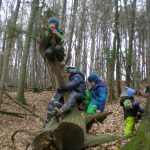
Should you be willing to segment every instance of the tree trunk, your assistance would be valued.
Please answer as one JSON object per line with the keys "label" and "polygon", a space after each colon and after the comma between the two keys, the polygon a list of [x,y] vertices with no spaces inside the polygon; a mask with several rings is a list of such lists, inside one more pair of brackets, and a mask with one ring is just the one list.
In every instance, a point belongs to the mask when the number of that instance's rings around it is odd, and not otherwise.
{"label": "tree trunk", "polygon": [[18,14],[20,6],[21,1],[19,0],[17,2],[16,8],[11,17],[9,21],[8,20],[7,31],[7,38],[8,38],[6,42],[6,49],[4,51],[3,64],[1,77],[0,84],[0,105],[2,102],[3,93],[5,82],[7,77],[8,67],[10,54],[13,42],[13,38],[15,31],[14,29],[16,28],[16,23],[18,16]]}
{"label": "tree trunk", "polygon": [[148,0],[146,1],[147,5],[146,4],[147,8],[146,6],[147,10],[147,26],[148,30],[147,37],[147,79],[149,80],[147,80],[150,86],[150,1]]}
{"label": "tree trunk", "polygon": [[32,3],[31,9],[31,13],[29,22],[27,30],[25,42],[25,46],[23,50],[23,54],[21,62],[20,71],[18,84],[17,97],[18,101],[19,101],[24,104],[26,104],[25,98],[24,95],[24,89],[26,74],[26,69],[27,61],[29,53],[30,44],[32,31],[35,18],[37,10],[38,10],[39,2],[39,0],[33,0]]}
{"label": "tree trunk", "polygon": [[66,63],[70,64],[71,56],[72,43],[74,30],[76,20],[74,19],[76,19],[76,15],[78,6],[78,0],[74,0],[73,9],[71,20],[70,22],[71,22],[70,34],[68,35],[70,35],[69,38],[68,50],[66,59]]}
{"label": "tree trunk", "polygon": [[83,37],[83,36],[85,25],[85,19],[86,5],[86,0],[83,0],[82,5],[82,9],[81,18],[80,22],[82,22],[80,24],[78,36],[78,43],[77,47],[75,51],[75,66],[78,68],[80,68],[81,64],[82,51],[83,39],[82,41]]}
{"label": "tree trunk", "polygon": [[93,4],[92,16],[91,31],[91,43],[90,58],[90,71],[94,70],[93,69],[94,64],[95,60],[94,62],[95,54],[95,41],[97,29],[97,9],[96,11],[98,0],[96,0],[92,2]]}
{"label": "tree trunk", "polygon": [[103,122],[103,120],[111,113],[101,113],[91,116],[80,117],[80,113],[76,107],[65,117],[65,118],[60,121],[59,122],[56,118],[52,118],[52,119],[39,135],[33,140],[32,146],[33,150],[40,150],[38,149],[45,150],[51,150],[52,146],[60,150],[80,150],[87,147],[94,146],[108,142],[121,139],[121,138],[125,138],[125,137],[113,135],[95,135],[88,133],[89,125],[89,123],[91,128],[91,122],[93,122],[96,118],[98,122]]}
{"label": "tree trunk", "polygon": [[[126,58],[126,85],[130,87],[131,81],[131,73],[132,61],[133,45],[134,34],[135,18],[136,2],[136,0],[133,0],[132,4],[131,2],[132,7],[130,19],[130,23],[128,24],[129,40],[129,45]],[[126,17],[129,18],[129,17],[130,16]],[[126,12],[128,11],[127,9]]]}
{"label": "tree trunk", "polygon": [[67,4],[67,0],[63,0],[63,8],[61,16],[61,26],[63,30],[65,30],[65,26],[66,16],[65,18],[66,14],[66,10]]}
{"label": "tree trunk", "polygon": [[119,24],[118,22],[119,18],[118,7],[118,0],[115,0],[115,27],[113,43],[113,47],[111,55],[110,68],[109,84],[110,88],[110,99],[113,100],[115,99],[115,95],[114,84],[114,72],[115,68],[116,56],[116,52],[119,51],[119,42],[118,44],[119,40],[118,42],[119,37],[119,33],[118,28]]}

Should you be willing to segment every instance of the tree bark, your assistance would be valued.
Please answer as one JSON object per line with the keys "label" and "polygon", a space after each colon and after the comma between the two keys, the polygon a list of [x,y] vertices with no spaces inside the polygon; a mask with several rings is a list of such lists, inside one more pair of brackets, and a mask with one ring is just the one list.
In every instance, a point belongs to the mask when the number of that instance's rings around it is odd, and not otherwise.
{"label": "tree bark", "polygon": [[69,36],[70,34],[69,38],[68,49],[66,60],[65,62],[69,64],[70,64],[71,56],[72,43],[73,39],[74,29],[76,20],[74,19],[76,19],[76,15],[78,6],[78,0],[74,0],[73,9],[71,20],[70,22],[71,22],[70,32]]}
{"label": "tree bark", "polygon": [[98,118],[99,121],[103,122],[104,118],[105,118],[111,113],[100,113],[91,117],[92,116],[83,116],[85,117],[80,116],[80,112],[78,110],[76,106],[65,118],[60,121],[59,122],[56,118],[52,118],[51,122],[50,120],[49,122],[45,129],[33,140],[32,146],[34,150],[39,150],[39,148],[42,150],[50,150],[50,146],[52,146],[52,145],[56,148],[60,150],[68,150],[80,150],[87,147],[94,146],[108,142],[120,139],[125,137],[120,136],[110,135],[94,135],[87,133],[87,125],[92,121],[93,121]]}
{"label": "tree bark", "polygon": [[[134,33],[135,19],[136,4],[136,0],[132,0],[134,1],[131,3],[132,8],[130,16],[131,17],[127,16],[127,18],[131,20],[130,21],[128,24],[129,40],[129,46],[127,51],[126,62],[126,85],[130,87],[131,81],[131,74],[132,62],[133,46]],[[126,12],[128,15],[127,10],[128,12],[127,7],[128,6],[125,6],[126,8]]]}
{"label": "tree bark", "polygon": [[17,5],[16,8],[11,17],[8,23],[7,28],[7,39],[8,37],[6,44],[6,48],[4,52],[3,62],[2,71],[0,82],[0,104],[2,103],[2,99],[3,95],[4,87],[6,81],[8,69],[10,54],[12,48],[13,42],[13,37],[15,33],[16,23],[18,16],[18,14],[20,6],[21,1],[19,0],[17,1]]}
{"label": "tree bark", "polygon": [[21,62],[20,70],[19,79],[18,85],[17,96],[18,101],[19,101],[24,104],[26,104],[26,101],[24,95],[24,89],[26,74],[26,69],[27,61],[29,53],[30,44],[32,31],[35,18],[38,8],[39,4],[39,0],[33,0],[32,3],[31,9],[31,13],[29,22],[27,30],[25,42],[25,46],[23,50],[23,54]]}

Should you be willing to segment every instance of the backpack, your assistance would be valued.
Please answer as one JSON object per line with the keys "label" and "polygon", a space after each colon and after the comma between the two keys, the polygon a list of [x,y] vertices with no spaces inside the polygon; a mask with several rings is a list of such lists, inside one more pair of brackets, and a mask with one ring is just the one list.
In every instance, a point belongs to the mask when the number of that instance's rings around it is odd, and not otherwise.
{"label": "backpack", "polygon": [[133,107],[133,103],[130,99],[126,99],[123,103],[124,108],[128,110],[132,109]]}

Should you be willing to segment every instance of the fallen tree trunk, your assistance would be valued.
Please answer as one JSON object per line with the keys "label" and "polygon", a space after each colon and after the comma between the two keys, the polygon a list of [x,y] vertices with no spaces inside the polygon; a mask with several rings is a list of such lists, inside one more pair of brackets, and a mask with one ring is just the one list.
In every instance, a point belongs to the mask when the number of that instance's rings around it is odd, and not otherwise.
{"label": "fallen tree trunk", "polygon": [[81,115],[77,108],[74,108],[65,118],[60,121],[59,121],[54,117],[43,130],[34,140],[32,144],[33,149],[35,150],[39,150],[39,148],[42,150],[51,150],[51,146],[52,146],[59,150],[80,150],[87,147],[99,145],[104,143],[109,142],[116,140],[122,140],[126,138],[127,137],[115,135],[94,135],[87,133],[87,128],[89,123],[94,121],[97,117],[100,122],[103,122],[104,118],[106,118],[111,112],[98,113],[98,114],[91,116],[81,116]]}
{"label": "fallen tree trunk", "polygon": [[[122,138],[121,136],[103,135],[95,135],[95,136],[88,133],[88,131],[92,125],[95,120],[99,120],[97,121],[102,122],[108,115],[112,113],[113,112],[107,112],[101,113],[91,116],[81,116],[81,115],[77,107],[74,107],[72,111],[65,116],[61,121],[58,118],[54,117],[49,121],[47,125],[39,135],[34,138],[32,145],[32,149],[35,150],[50,150],[54,148],[58,149],[59,150],[80,150],[86,147],[93,146],[111,141],[120,139]],[[56,59],[53,61],[48,60],[45,56],[44,51],[44,45],[45,41],[43,32],[41,32],[40,51],[41,54],[45,61],[57,77],[59,86],[65,84],[64,67],[60,62],[59,63]],[[69,93],[63,93],[64,99],[67,100],[67,97]]]}

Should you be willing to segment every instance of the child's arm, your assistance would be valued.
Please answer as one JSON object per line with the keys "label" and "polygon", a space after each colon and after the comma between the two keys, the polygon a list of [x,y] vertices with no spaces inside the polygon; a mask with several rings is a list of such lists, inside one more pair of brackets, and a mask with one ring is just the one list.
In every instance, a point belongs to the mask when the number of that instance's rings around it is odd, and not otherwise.
{"label": "child's arm", "polygon": [[82,82],[84,82],[84,79],[82,77],[78,76],[74,77],[72,81],[70,81],[64,85],[60,87],[60,90],[63,91],[71,90],[72,89],[77,85]]}
{"label": "child's arm", "polygon": [[57,32],[57,30],[54,30],[53,33],[56,34],[59,39],[60,39],[61,43],[65,42],[64,41],[64,32],[63,31]]}

